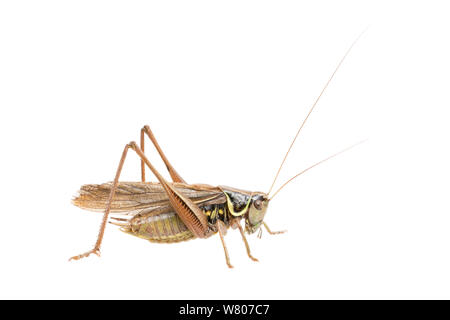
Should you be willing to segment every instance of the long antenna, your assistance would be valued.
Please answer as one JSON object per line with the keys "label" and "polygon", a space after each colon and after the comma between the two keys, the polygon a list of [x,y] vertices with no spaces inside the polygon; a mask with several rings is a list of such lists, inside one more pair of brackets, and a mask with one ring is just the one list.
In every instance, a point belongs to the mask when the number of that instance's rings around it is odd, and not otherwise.
{"label": "long antenna", "polygon": [[291,178],[282,185],[268,200],[272,200],[279,192],[282,189],[289,183],[296,178],[304,173],[320,164],[345,152],[349,150],[366,141],[367,140],[362,140],[332,155],[316,163],[305,169]]}
{"label": "long antenna", "polygon": [[343,57],[326,83],[319,95],[316,99],[309,111],[306,117],[303,121],[294,138],[287,152],[284,157],[282,162],[276,174],[268,193],[269,195],[273,188],[282,168],[285,162],[287,157],[291,150],[299,134],[318,102],[336,73],[339,69],[341,65],[353,47],[359,39],[364,33],[367,29],[366,29],[357,37],[348,49]]}

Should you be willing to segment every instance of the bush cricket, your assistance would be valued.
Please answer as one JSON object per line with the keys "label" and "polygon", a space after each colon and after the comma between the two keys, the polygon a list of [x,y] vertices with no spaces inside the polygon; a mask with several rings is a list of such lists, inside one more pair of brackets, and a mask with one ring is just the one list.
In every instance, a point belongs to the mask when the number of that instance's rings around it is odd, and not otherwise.
{"label": "bush cricket", "polygon": [[[100,256],[100,248],[107,222],[119,226],[121,231],[157,243],[173,243],[198,238],[208,238],[217,233],[219,234],[228,267],[232,268],[224,237],[229,227],[239,230],[249,258],[254,261],[258,261],[251,253],[245,234],[252,234],[258,230],[260,238],[263,226],[269,234],[279,234],[286,231],[273,232],[264,221],[269,202],[290,182],[312,168],[356,146],[359,142],[314,164],[292,177],[270,196],[275,183],[290,151],[303,127],[326,89],[348,54],[362,34],[361,34],[347,50],[311,107],[307,115],[301,124],[284,157],[268,192],[252,192],[224,186],[212,186],[204,184],[188,184],[176,171],[163,152],[149,126],[144,126],[140,133],[140,146],[135,142],[131,142],[125,146],[113,182],[98,185],[90,184],[82,186],[78,194],[73,200],[73,204],[83,209],[94,211],[103,211],[104,213],[97,240],[93,249],[68,260],[77,260],[95,254]],[[141,159],[141,182],[118,182],[129,149],[133,150]],[[167,168],[172,181],[166,180],[145,156],[145,135],[150,139]],[[159,182],[146,182],[145,171],[147,166]],[[244,219],[245,229],[240,224]]]}

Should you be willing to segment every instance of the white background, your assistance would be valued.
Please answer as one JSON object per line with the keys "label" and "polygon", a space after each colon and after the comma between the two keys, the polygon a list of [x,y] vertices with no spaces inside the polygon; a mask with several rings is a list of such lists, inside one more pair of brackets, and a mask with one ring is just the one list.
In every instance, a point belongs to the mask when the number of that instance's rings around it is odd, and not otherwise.
{"label": "white background", "polygon": [[[200,298],[249,299],[450,298],[449,123],[450,25],[445,2],[386,1],[238,1],[1,1],[0,8],[0,134],[2,152],[0,171],[0,298],[128,298],[151,299]],[[239,233],[231,229],[226,238],[234,269],[226,268],[219,237],[169,245],[154,244],[122,233],[108,225],[101,256],[68,263],[68,258],[93,247],[102,215],[83,211],[69,202],[81,184],[112,181],[124,144],[139,138],[139,128],[148,123],[177,171],[189,182],[228,185],[243,189],[267,191],[286,149],[309,108],[352,41],[370,24],[368,29],[348,57],[308,121],[283,170],[278,185],[312,163],[367,137],[366,143],[310,171],[284,189],[272,202],[265,219],[272,229],[289,229],[286,235],[248,238],[259,263],[248,260]],[[123,171],[122,180],[139,180],[139,163],[132,151]],[[149,158],[168,176],[152,149]]]}

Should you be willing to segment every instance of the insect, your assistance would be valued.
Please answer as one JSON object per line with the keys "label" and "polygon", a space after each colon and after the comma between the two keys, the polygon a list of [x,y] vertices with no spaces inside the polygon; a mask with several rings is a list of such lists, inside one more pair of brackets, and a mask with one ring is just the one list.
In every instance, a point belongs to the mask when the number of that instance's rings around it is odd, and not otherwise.
{"label": "insect", "polygon": [[[208,238],[217,233],[219,234],[228,267],[232,268],[224,237],[229,228],[238,229],[241,235],[250,259],[258,261],[251,253],[245,234],[251,234],[259,231],[259,237],[263,227],[271,234],[279,234],[285,231],[272,232],[264,220],[270,201],[289,183],[302,174],[323,162],[355,146],[356,144],[320,161],[305,169],[290,179],[271,195],[272,190],[289,153],[299,134],[331,80],[360,36],[360,35],[349,48],[330,77],[304,119],[280,165],[268,192],[252,192],[224,186],[212,186],[204,184],[188,184],[176,171],[163,152],[149,126],[144,126],[140,133],[140,146],[135,142],[131,142],[125,146],[113,182],[98,185],[90,184],[82,186],[78,194],[73,200],[73,204],[83,209],[94,211],[103,211],[104,213],[97,240],[93,249],[68,260],[76,260],[95,254],[100,256],[100,249],[107,222],[119,226],[121,230],[132,235],[157,243],[174,243],[197,238]],[[141,182],[119,182],[121,171],[130,148],[141,158]],[[144,155],[146,136],[150,139],[164,163],[170,175],[172,181],[167,181]],[[146,182],[146,166],[156,177],[159,182]],[[244,220],[245,230],[241,225]]]}

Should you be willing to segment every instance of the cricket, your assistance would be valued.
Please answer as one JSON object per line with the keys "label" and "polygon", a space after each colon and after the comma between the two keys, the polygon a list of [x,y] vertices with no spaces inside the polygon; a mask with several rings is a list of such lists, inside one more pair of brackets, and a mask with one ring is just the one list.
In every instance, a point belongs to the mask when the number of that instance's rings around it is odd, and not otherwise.
{"label": "cricket", "polygon": [[[245,245],[248,257],[254,261],[258,261],[251,253],[246,234],[253,234],[257,231],[260,238],[263,226],[270,235],[280,234],[286,231],[272,231],[264,220],[269,204],[280,191],[288,184],[301,175],[320,164],[350,149],[363,142],[359,142],[328,157],[308,167],[288,180],[272,193],[275,184],[288,155],[301,131],[332,79],[361,35],[352,44],[342,58],[310,108],[291,143],[276,173],[268,192],[250,191],[224,186],[213,186],[205,184],[188,184],[171,164],[162,150],[149,126],[144,126],[140,132],[140,145],[133,141],[125,145],[113,182],[83,185],[72,201],[75,206],[90,211],[104,212],[100,228],[94,248],[84,253],[72,257],[68,260],[78,260],[94,254],[100,256],[101,245],[107,223],[118,226],[124,232],[155,243],[175,243],[198,238],[205,239],[218,233],[224,251],[227,267],[233,268],[224,238],[229,228],[238,229]],[[121,172],[129,150],[135,151],[141,162],[141,182],[119,182]],[[165,165],[172,180],[166,180],[147,158],[144,151],[146,136],[151,141]],[[146,182],[146,167],[156,176],[157,182]]]}

